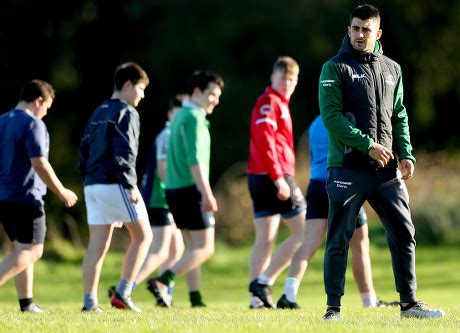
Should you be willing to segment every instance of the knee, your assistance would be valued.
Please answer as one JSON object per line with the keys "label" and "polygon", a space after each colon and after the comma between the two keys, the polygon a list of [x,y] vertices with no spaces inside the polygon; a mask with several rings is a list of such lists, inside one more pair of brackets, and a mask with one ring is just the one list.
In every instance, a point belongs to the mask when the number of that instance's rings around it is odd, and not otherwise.
{"label": "knee", "polygon": [[146,228],[146,229],[139,233],[134,237],[132,237],[132,241],[141,244],[146,244],[150,245],[152,242],[153,238],[153,234],[151,229],[150,228]]}
{"label": "knee", "polygon": [[168,251],[166,249],[162,249],[156,254],[157,258],[157,260],[160,264],[161,263],[165,262],[168,258]]}
{"label": "knee", "polygon": [[184,246],[180,245],[175,245],[177,246],[172,247],[171,251],[169,252],[169,256],[171,259],[172,260],[176,261],[180,259],[184,250]]}
{"label": "knee", "polygon": [[269,253],[272,251],[273,247],[274,241],[266,239],[264,239],[260,237],[261,238],[256,238],[256,239],[254,243],[254,249],[257,249],[258,252],[265,253]]}
{"label": "knee", "polygon": [[214,244],[210,244],[203,248],[203,255],[205,258],[205,260],[207,260],[211,258],[214,254],[215,250]]}
{"label": "knee", "polygon": [[43,244],[41,244],[34,246],[31,250],[31,263],[35,263],[37,261],[43,256],[44,250]]}

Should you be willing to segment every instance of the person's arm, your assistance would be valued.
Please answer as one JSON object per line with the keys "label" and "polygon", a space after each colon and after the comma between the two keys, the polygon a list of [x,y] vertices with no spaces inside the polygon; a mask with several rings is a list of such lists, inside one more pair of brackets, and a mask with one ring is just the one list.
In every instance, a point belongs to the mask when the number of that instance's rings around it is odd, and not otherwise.
{"label": "person's arm", "polygon": [[334,62],[328,61],[323,66],[320,77],[319,92],[319,103],[320,111],[324,125],[328,130],[331,136],[348,146],[367,154],[374,143],[373,139],[364,134],[347,119],[343,113],[342,84],[338,68]]}
{"label": "person's arm", "polygon": [[190,170],[193,178],[196,183],[196,185],[202,196],[201,205],[203,211],[217,211],[218,209],[216,200],[214,196],[209,182],[204,173],[203,168],[199,163],[194,165],[190,165]]}
{"label": "person's arm", "polygon": [[405,159],[410,160],[415,164],[416,160],[412,153],[413,148],[410,142],[410,137],[408,121],[408,117],[406,109],[403,103],[403,94],[404,96],[403,88],[402,77],[400,77],[396,84],[392,118],[391,117],[392,126],[393,144],[395,151],[399,158],[401,160]]}
{"label": "person's arm", "polygon": [[290,189],[284,178],[284,176],[281,165],[278,158],[278,153],[276,149],[275,137],[278,127],[278,114],[280,111],[276,102],[269,98],[260,101],[253,110],[255,119],[251,129],[252,143],[258,152],[264,152],[258,156],[264,159],[262,162],[270,178],[273,182],[278,190],[277,195],[280,200],[287,200],[290,196]]}
{"label": "person's arm", "polygon": [[164,182],[165,182],[166,176],[166,160],[158,160],[157,163],[157,169],[158,175],[161,181]]}
{"label": "person's arm", "polygon": [[66,207],[71,207],[75,204],[78,199],[77,195],[72,191],[64,187],[56,175],[51,165],[46,158],[42,156],[43,157],[35,157],[30,159],[32,166],[36,172],[49,189],[56,194]]}
{"label": "person's arm", "polygon": [[157,137],[155,141],[156,150],[155,152],[155,156],[157,163],[157,172],[159,177],[162,182],[165,182],[166,176],[166,168],[167,154],[170,134],[170,130],[167,126]]}
{"label": "person's arm", "polygon": [[137,112],[132,112],[127,108],[120,112],[120,118],[117,124],[116,123],[113,139],[113,146],[115,158],[115,162],[117,167],[117,177],[120,184],[130,192],[132,202],[136,204],[140,201],[141,195],[136,185],[137,177],[135,168],[138,149],[139,127],[140,128],[139,116]]}
{"label": "person's arm", "polygon": [[88,124],[80,143],[79,166],[79,172],[81,176],[81,177],[85,177],[87,173],[86,166],[89,154],[89,148],[88,143],[89,135],[88,131],[89,131],[88,127],[89,125]]}

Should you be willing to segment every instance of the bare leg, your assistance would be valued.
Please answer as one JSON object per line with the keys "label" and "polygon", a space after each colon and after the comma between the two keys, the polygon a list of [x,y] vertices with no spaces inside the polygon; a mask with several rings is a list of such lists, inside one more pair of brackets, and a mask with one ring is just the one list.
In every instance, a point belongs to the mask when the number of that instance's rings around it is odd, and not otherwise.
{"label": "bare leg", "polygon": [[157,267],[161,267],[161,265],[166,265],[171,255],[171,248],[173,233],[175,233],[175,227],[168,225],[167,226],[157,227],[152,227],[153,240],[152,240],[149,251],[145,260],[136,278],[135,282],[137,285],[141,283],[147,277],[154,272]]}
{"label": "bare leg", "polygon": [[84,257],[82,266],[83,272],[83,281],[84,293],[96,295],[97,293],[100,275],[105,256],[109,248],[114,226],[112,225],[89,225],[89,231],[90,237],[85,257]]}
{"label": "bare leg", "polygon": [[185,247],[183,238],[180,230],[174,226],[170,226],[171,230],[171,238],[169,244],[169,252],[166,248],[166,258],[163,263],[159,266],[159,270],[160,274],[173,266],[179,261],[182,256],[184,252]]}
{"label": "bare leg", "polygon": [[34,264],[30,264],[25,270],[15,276],[14,278],[18,299],[33,298],[33,286],[34,268]]}
{"label": "bare leg", "polygon": [[327,221],[326,219],[311,219],[306,221],[305,232],[304,239],[301,246],[297,251],[292,258],[291,264],[288,273],[288,277],[292,277],[297,279],[298,281],[302,280],[307,268],[310,261],[320,246],[325,233]]}
{"label": "bare leg", "polygon": [[152,239],[152,231],[147,220],[141,220],[131,223],[125,223],[124,225],[127,229],[130,235],[131,241],[126,253],[123,263],[121,273],[121,279],[129,281],[134,281],[146,258]]}
{"label": "bare leg", "polygon": [[292,257],[299,248],[301,246],[304,235],[305,218],[304,220],[305,215],[302,211],[302,213],[289,219],[286,219],[285,222],[289,228],[291,232],[291,236],[282,242],[273,256],[269,266],[265,271],[264,275],[272,279],[276,279],[283,270],[288,266],[291,261]]}
{"label": "bare leg", "polygon": [[7,256],[0,264],[0,285],[2,285],[7,281],[12,278],[21,273],[30,265],[34,263],[42,256],[43,252],[43,244],[27,244],[19,243],[15,241],[14,244],[15,248],[14,252]]}
{"label": "bare leg", "polygon": [[[186,279],[189,292],[195,291],[199,291],[200,289],[201,275],[201,265],[191,270],[186,273]],[[189,232],[187,230],[183,230],[183,238],[185,242],[188,249],[191,248],[191,240]]]}
{"label": "bare leg", "polygon": [[[214,253],[214,228],[206,228],[208,229],[196,230],[188,230],[187,232],[190,238],[190,245],[187,249],[186,253],[182,257],[170,270],[176,275],[180,275],[185,273],[199,266],[210,258]],[[182,231],[184,236],[184,231]]]}
{"label": "bare leg", "polygon": [[258,277],[269,266],[273,249],[278,231],[280,221],[278,215],[261,218],[257,218],[254,220],[255,236],[255,240],[250,258],[250,280],[252,281]]}

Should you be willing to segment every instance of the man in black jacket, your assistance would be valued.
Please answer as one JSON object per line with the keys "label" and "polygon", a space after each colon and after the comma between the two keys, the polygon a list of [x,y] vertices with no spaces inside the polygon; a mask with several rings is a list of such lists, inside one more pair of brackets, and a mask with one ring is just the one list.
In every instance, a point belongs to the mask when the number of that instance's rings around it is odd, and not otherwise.
{"label": "man in black jacket", "polygon": [[[432,309],[416,300],[415,249],[415,231],[410,215],[408,194],[404,181],[412,177],[415,162],[410,141],[407,112],[403,104],[403,86],[400,66],[384,55],[379,40],[382,34],[379,10],[370,4],[356,7],[350,18],[350,24],[339,54],[325,63],[320,77],[319,94],[320,111],[325,126],[329,132],[328,159],[329,178],[327,182],[329,205],[327,239],[324,263],[324,276],[328,308],[324,319],[340,319],[340,299],[344,293],[345,275],[349,242],[355,230],[356,217],[363,203],[367,200],[378,214],[387,232],[387,240],[391,252],[396,288],[400,295],[401,316],[427,318],[441,317],[445,314],[442,310]],[[399,172],[397,158],[401,166]]]}
{"label": "man in black jacket", "polygon": [[84,191],[90,237],[87,251],[83,263],[84,305],[82,311],[102,311],[98,304],[97,290],[103,261],[109,247],[114,227],[120,227],[124,224],[130,235],[131,242],[125,255],[120,280],[115,291],[111,296],[111,305],[117,308],[142,312],[131,300],[132,285],[146,257],[152,238],[152,234],[145,205],[137,186],[136,163],[140,125],[138,112],[135,108],[144,96],[144,91],[149,82],[146,72],[137,64],[129,62],[119,66],[115,72],[113,96],[101,104],[90,117],[80,146],[80,172],[84,180]]}

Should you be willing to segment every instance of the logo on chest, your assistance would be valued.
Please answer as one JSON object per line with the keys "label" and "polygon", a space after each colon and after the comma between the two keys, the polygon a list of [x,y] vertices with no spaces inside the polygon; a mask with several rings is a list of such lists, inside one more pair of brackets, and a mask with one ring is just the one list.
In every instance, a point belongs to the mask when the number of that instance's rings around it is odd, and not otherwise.
{"label": "logo on chest", "polygon": [[385,83],[386,85],[395,86],[396,84],[396,82],[394,76],[391,74],[389,74],[385,76]]}
{"label": "logo on chest", "polygon": [[360,80],[365,78],[365,74],[352,74],[352,80]]}

